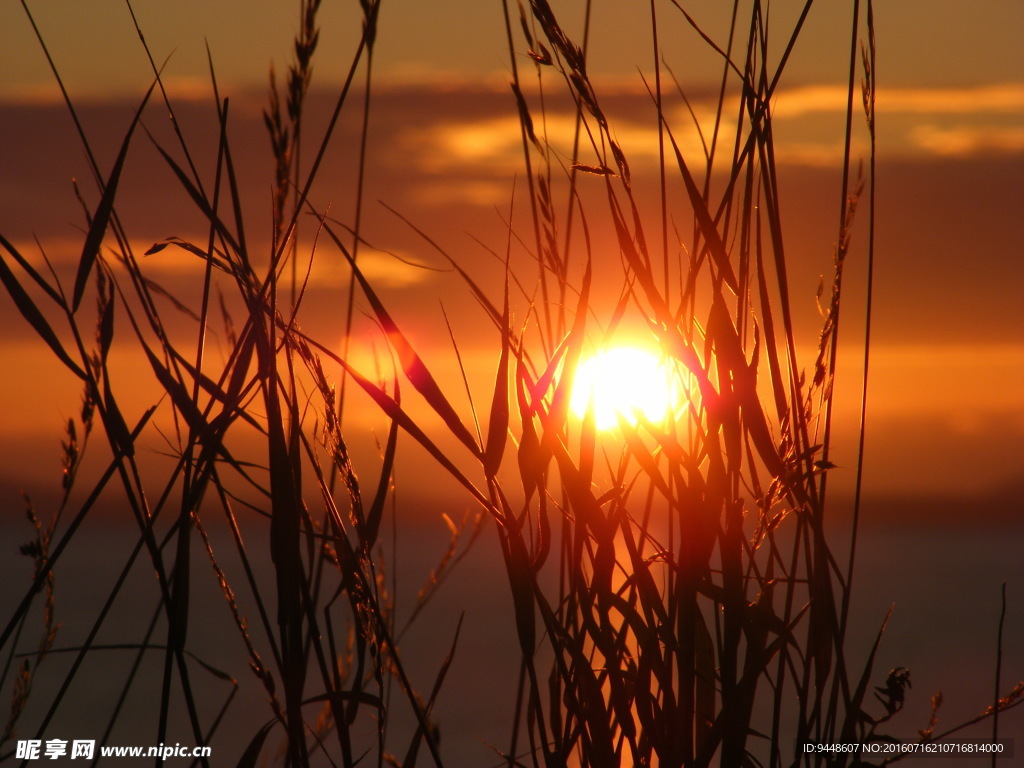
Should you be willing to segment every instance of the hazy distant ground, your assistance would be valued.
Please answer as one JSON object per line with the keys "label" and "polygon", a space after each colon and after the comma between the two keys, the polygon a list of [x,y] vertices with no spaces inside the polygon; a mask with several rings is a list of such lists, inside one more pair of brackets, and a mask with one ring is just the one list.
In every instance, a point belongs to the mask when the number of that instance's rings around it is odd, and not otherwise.
{"label": "hazy distant ground", "polygon": [[[931,510],[923,506],[909,509],[921,522],[909,525],[892,521],[883,506],[872,507],[861,539],[849,652],[855,666],[862,661],[890,604],[895,608],[880,649],[873,681],[880,686],[888,669],[899,666],[911,668],[913,689],[891,732],[908,739],[927,724],[930,696],[941,689],[945,698],[938,725],[947,727],[980,711],[990,700],[993,687],[1000,584],[1009,579],[1007,620],[1004,632],[1003,688],[1024,677],[1024,595],[1018,549],[1024,525],[925,524]],[[517,647],[505,574],[495,563],[496,540],[490,526],[401,644],[405,659],[420,690],[428,689],[453,640],[459,615],[466,614],[455,657],[438,705],[442,752],[451,765],[483,767],[499,763],[488,743],[506,750],[517,674]],[[214,744],[216,763],[236,759],[245,742],[268,717],[263,698],[247,668],[245,655],[205,556],[197,548],[193,566],[194,609],[189,647],[198,657],[237,678],[242,688]],[[62,623],[56,647],[72,647],[83,638],[136,538],[129,527],[98,520],[89,522],[57,570],[57,620]],[[101,733],[131,652],[110,650],[91,654],[44,738],[93,738]],[[414,595],[444,547],[445,529],[435,505],[418,505],[408,500],[402,511],[397,563],[399,617],[408,615]],[[157,602],[156,587],[142,557],[98,642],[138,642]],[[153,651],[110,744],[147,743],[155,737],[154,703],[158,701],[162,655]],[[27,525],[4,522],[0,534],[6,554],[0,558],[0,615],[6,616],[28,582],[29,560],[12,555],[16,543],[27,538]],[[46,662],[23,727],[28,728],[51,703],[53,687],[67,670],[72,654],[53,654]],[[200,700],[207,714],[226,697],[228,686],[194,667],[193,680],[206,692]],[[1024,717],[1019,710],[1004,715],[1000,732],[1024,745]],[[211,523],[224,568],[239,576],[226,539]],[[259,524],[248,537],[259,573],[270,576],[268,565],[259,555]],[[166,741],[191,743],[190,731],[180,720]],[[990,732],[988,724],[963,734],[963,738],[982,738]],[[256,619],[240,582],[236,582],[245,612]],[[385,549],[386,569],[395,563]],[[969,764],[952,760],[951,768]],[[443,508],[453,514],[458,505]]]}

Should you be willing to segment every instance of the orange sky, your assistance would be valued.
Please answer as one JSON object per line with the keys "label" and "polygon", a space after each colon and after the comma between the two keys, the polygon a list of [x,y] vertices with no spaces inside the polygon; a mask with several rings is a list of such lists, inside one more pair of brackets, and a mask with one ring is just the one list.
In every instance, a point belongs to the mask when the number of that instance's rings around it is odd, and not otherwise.
{"label": "orange sky", "polygon": [[[978,493],[1021,481],[1024,450],[1024,314],[1018,296],[1024,284],[1024,187],[1024,63],[1018,53],[1024,6],[1014,1],[985,3],[984,10],[965,17],[959,2],[878,2],[880,136],[877,331],[869,432],[868,486],[880,493]],[[500,248],[503,228],[494,207],[507,211],[519,140],[507,78],[500,4],[415,3],[385,1],[377,57],[378,92],[374,102],[366,233],[376,246],[437,267],[438,260],[376,203],[379,198],[441,235],[446,245],[474,264],[486,259],[472,237]],[[81,216],[70,187],[70,177],[88,178],[75,138],[20,4],[0,5],[0,232],[30,253],[37,235],[55,261],[73,264]],[[135,9],[156,57],[171,56],[166,75],[197,138],[209,132],[210,112],[203,36],[212,50],[222,91],[232,93],[238,156],[254,162],[252,207],[258,215],[266,198],[266,140],[260,118],[269,61],[285,69],[294,21],[290,3],[136,2]],[[816,6],[775,107],[790,236],[804,255],[794,304],[812,345],[815,322],[814,294],[820,274],[827,271],[834,235],[848,20],[832,2]],[[82,4],[63,1],[30,5],[108,166],[134,103],[149,82],[146,63],[123,6],[116,3],[89,4],[87,34]],[[57,461],[61,423],[78,405],[74,385],[52,363],[5,297],[0,302],[0,350],[15,371],[0,380],[0,442],[19,445],[35,469]],[[616,32],[593,39],[594,73],[613,86],[617,134],[638,173],[654,170],[653,127],[636,71],[649,71],[647,30],[639,23],[594,24]],[[401,266],[383,254],[367,255],[367,265],[416,334],[446,333],[439,302],[469,309],[453,315],[468,351],[481,341],[470,300],[453,298],[453,276]],[[140,141],[127,180],[149,195],[129,195],[121,204],[142,249],[170,233],[188,237],[190,221],[152,150]],[[352,50],[354,14],[327,3],[315,83],[325,88],[337,82]],[[693,90],[697,112],[710,77],[719,75],[691,34],[672,53],[678,76]],[[314,272],[311,305],[330,308],[346,278],[336,262],[327,261]],[[173,286],[198,269],[164,254],[150,269]],[[694,15],[714,37],[724,34],[720,3],[695,3]],[[351,207],[343,185],[323,184],[320,201],[347,219]],[[778,29],[787,29],[791,4],[775,4]],[[439,366],[452,365],[451,349],[432,350]],[[549,125],[557,138],[562,113],[552,105]],[[341,125],[342,142],[355,136],[356,124]],[[313,96],[321,117],[331,97]],[[4,488],[25,475],[20,468],[5,478]],[[480,360],[480,377],[490,376],[491,361]],[[146,118],[160,132],[159,109]],[[352,167],[339,154],[336,168]]]}
{"label": "orange sky", "polygon": [[[849,648],[868,648],[887,606],[898,605],[875,669],[916,664],[905,728],[926,724],[927,697],[940,688],[948,693],[944,724],[972,715],[989,702],[999,582],[1011,578],[1002,683],[1021,678],[1019,547],[1024,516],[1024,136],[1024,4],[1019,0],[876,0],[879,129],[875,307],[859,571]],[[458,368],[462,365],[483,420],[494,379],[497,335],[466,287],[441,257],[381,203],[423,228],[498,299],[510,216],[526,230],[521,140],[510,80],[500,0],[382,0],[368,145],[360,265],[467,425],[471,408]],[[229,136],[242,192],[250,251],[267,259],[273,170],[263,117],[269,63],[284,73],[291,58],[298,3],[284,0],[132,0],[155,58],[168,59],[164,78],[204,179],[213,177],[218,135],[204,45],[209,44],[222,94],[231,96]],[[844,0],[817,0],[772,107],[798,357],[811,368],[822,323],[815,292],[829,279],[837,233],[850,7]],[[43,251],[67,291],[74,282],[86,219],[71,180],[92,208],[100,197],[79,140],[20,2],[0,2],[0,233],[43,272]],[[22,490],[48,515],[60,490],[63,426],[80,411],[81,386],[36,336],[0,285],[0,530],[26,531]],[[122,1],[27,0],[65,80],[104,173],[111,168],[126,127],[152,75]],[[472,716],[492,720],[515,686],[515,637],[507,622],[491,620],[506,599],[492,541],[476,547],[440,597],[453,618],[470,608],[449,688],[440,710],[446,749],[477,748],[488,764],[497,761]],[[616,8],[645,9],[647,2],[597,2],[589,61],[617,140],[630,160],[641,215],[658,210],[657,124],[640,75],[652,69],[647,21],[616,15]],[[136,132],[119,190],[118,213],[147,276],[193,305],[205,264],[174,247],[142,257],[152,243],[172,235],[205,243],[206,225],[142,130]],[[433,565],[434,542],[472,505],[467,495],[403,434],[395,474],[396,550],[382,556],[406,590]],[[865,271],[866,206],[860,208],[847,267],[828,513],[843,524],[854,482]],[[108,367],[120,408],[130,425],[158,401],[161,407],[137,447],[147,495],[158,498],[174,453],[170,402],[142,355],[120,302]],[[121,564],[115,520],[120,502],[109,492],[95,509],[98,534],[79,536],[60,583],[60,617],[72,631],[103,593],[104,567]],[[358,0],[325,0],[320,20],[323,30],[305,117],[309,137],[322,132],[360,31]],[[657,0],[667,61],[683,85],[698,121],[711,116],[721,65],[664,0]],[[299,322],[310,336],[340,349],[349,269],[336,249],[320,240]],[[310,199],[342,222],[352,223],[360,110],[344,112]],[[349,394],[343,430],[364,491],[376,484],[388,423],[374,404]],[[619,268],[620,255],[599,201],[593,206],[594,328],[610,313],[620,288],[600,284],[601,269]],[[365,301],[359,302],[350,360],[369,375],[390,369],[385,341]],[[405,644],[414,665],[442,658],[451,626],[434,618]],[[231,654],[226,634],[203,619],[201,583],[220,604],[219,585],[196,578],[191,637]],[[549,95],[545,126],[560,159],[570,157],[572,110]],[[686,0],[696,19],[718,41],[729,33],[725,0]],[[88,722],[113,662],[103,655],[95,673],[105,681],[64,705],[68,718]],[[109,452],[102,434],[93,434],[75,504],[100,474]],[[265,466],[266,444],[237,429],[228,447],[239,461]],[[0,604],[19,598],[11,533],[3,544]],[[196,324],[158,297],[170,335],[195,347]],[[165,109],[154,100],[142,123],[163,145],[175,147]],[[205,350],[209,366],[224,362],[230,349],[219,321],[212,322]],[[446,432],[404,383],[403,404],[432,435]],[[772,1],[771,30],[789,31],[800,0]],[[512,241],[512,266],[533,281],[531,258]],[[584,207],[604,191],[587,175],[578,185]],[[682,151],[700,156],[701,136],[681,129]],[[674,97],[665,109],[676,125],[689,124],[684,106]],[[91,335],[92,288],[77,316]],[[271,550],[252,545],[257,569],[270,568]],[[513,325],[524,328],[527,299],[516,296]],[[867,156],[862,120],[853,139],[855,157]],[[578,13],[581,0],[550,0],[559,12]],[[303,224],[299,256],[310,253],[312,224]],[[236,713],[248,738],[253,710],[245,704]],[[1020,736],[1020,709],[1000,724]],[[69,338],[66,319],[49,312],[59,336]],[[310,393],[306,427],[317,417],[317,392]],[[679,230],[688,233],[686,204],[677,206]],[[451,439],[440,448],[456,458],[464,447]],[[830,542],[844,553],[846,527]],[[600,438],[615,451],[615,433]]]}
{"label": "orange sky", "polygon": [[[1024,65],[1019,54],[1019,36],[1024,24],[1024,7],[1015,0],[989,0],[965,14],[961,0],[904,0],[876,3],[877,31],[885,82],[898,87],[959,87],[1024,79]],[[283,62],[290,53],[291,33],[297,23],[297,4],[258,0],[178,0],[174,3],[135,0],[133,7],[157,59],[172,54],[169,75],[205,83],[208,75],[204,42],[208,40],[222,82],[264,85],[269,61]],[[503,75],[508,69],[500,2],[390,0],[382,4],[380,37],[375,58],[380,76],[404,79],[470,72]],[[63,73],[77,89],[100,93],[145,88],[149,75],[123,3],[91,3],[86,11],[77,0],[49,0],[29,3]],[[848,49],[845,43],[851,3],[818,2],[810,12],[803,41],[790,73],[794,82],[816,83],[841,81]],[[613,3],[594,4],[591,74],[633,76],[637,69],[649,70],[649,29],[645,18],[621,13]],[[52,82],[19,2],[0,5],[0,27],[3,31],[1,94],[27,92]],[[325,3],[321,9],[323,49],[350,52],[359,28],[358,3]],[[728,14],[719,0],[701,0],[685,6],[714,39],[724,39],[728,29]],[[683,38],[689,58],[684,80],[697,83],[708,75],[702,49]],[[789,28],[802,3],[773,3],[771,22],[780,34]],[[338,79],[347,67],[347,54],[319,61],[317,73],[324,82]],[[568,20],[583,4],[563,0],[551,3]],[[666,2],[659,18],[664,23],[673,19]]]}

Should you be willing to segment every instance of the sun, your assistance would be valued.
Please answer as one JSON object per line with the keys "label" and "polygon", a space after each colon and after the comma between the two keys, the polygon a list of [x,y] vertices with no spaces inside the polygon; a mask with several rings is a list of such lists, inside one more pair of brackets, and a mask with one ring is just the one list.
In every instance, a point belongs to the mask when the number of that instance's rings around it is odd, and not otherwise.
{"label": "sun", "polygon": [[582,359],[577,368],[570,401],[571,410],[582,420],[592,408],[596,428],[602,430],[611,429],[618,425],[621,418],[635,425],[641,416],[651,423],[661,423],[676,410],[681,401],[681,393],[672,371],[672,367],[650,351],[636,347],[620,346],[603,350],[588,358]]}

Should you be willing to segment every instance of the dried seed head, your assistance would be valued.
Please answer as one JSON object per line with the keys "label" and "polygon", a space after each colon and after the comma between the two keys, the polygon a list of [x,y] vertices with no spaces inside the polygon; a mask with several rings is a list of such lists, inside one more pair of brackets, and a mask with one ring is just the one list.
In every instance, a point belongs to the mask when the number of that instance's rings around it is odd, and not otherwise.
{"label": "dried seed head", "polygon": [[87,386],[84,391],[80,415],[81,421],[85,430],[87,436],[91,430],[95,408],[95,401],[93,397],[91,389]]}
{"label": "dried seed head", "polygon": [[552,66],[553,62],[551,54],[543,44],[538,42],[537,46],[540,50],[540,54],[531,49],[528,51],[528,55],[536,62],[541,65]]}

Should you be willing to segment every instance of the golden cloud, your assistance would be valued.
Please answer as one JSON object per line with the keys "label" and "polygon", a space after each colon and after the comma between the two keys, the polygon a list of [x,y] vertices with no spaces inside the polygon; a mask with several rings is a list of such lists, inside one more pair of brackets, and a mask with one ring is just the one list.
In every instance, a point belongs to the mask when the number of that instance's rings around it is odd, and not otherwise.
{"label": "golden cloud", "polygon": [[[1007,119],[1024,114],[1024,84],[1010,83],[962,88],[885,88],[878,93],[878,111],[891,117],[880,124],[880,140],[890,155],[965,156],[986,152],[1017,153],[1024,151],[1024,126],[1007,125]],[[448,183],[442,190],[433,185],[416,193],[421,200],[464,200],[473,204],[493,205],[507,199],[508,191],[492,179],[495,174],[512,174],[521,167],[522,141],[518,117],[509,115],[447,120],[403,132],[398,139],[419,171],[435,176],[455,173],[466,177],[464,181]],[[842,161],[842,140],[836,141],[833,124],[807,119],[815,116],[839,118],[846,109],[847,91],[843,85],[820,85],[782,90],[775,100],[773,118],[786,124],[777,133],[777,161],[788,164],[818,167],[832,166]],[[635,170],[657,165],[658,138],[656,122],[643,110],[611,120],[612,132]],[[535,130],[567,167],[571,154],[577,121],[571,112],[551,110],[542,120],[535,117]],[[669,123],[677,127],[674,134],[684,158],[702,158],[705,148],[693,116],[681,106],[671,109]],[[693,102],[694,111],[707,136],[716,114],[710,102]],[[854,151],[858,156],[867,153],[866,139],[856,133]],[[600,164],[592,149],[580,151],[581,163]],[[726,136],[736,130],[727,121],[720,129]],[[580,139],[584,148],[588,140],[585,130]],[[944,124],[952,117],[960,116],[956,124]],[[860,93],[855,108],[860,110]]]}
{"label": "golden cloud", "polygon": [[[448,121],[403,132],[398,139],[402,147],[414,158],[420,170],[432,174],[448,174],[455,168],[461,171],[476,171],[487,176],[497,172],[511,174],[520,168],[522,160],[522,140],[519,119],[514,115],[459,121]],[[611,134],[633,164],[656,163],[658,158],[658,134],[656,122],[653,118],[643,121],[627,118],[612,121]],[[566,167],[570,166],[577,124],[575,115],[568,112],[549,112],[542,120],[535,120],[534,129],[538,137],[549,146]],[[701,135],[689,113],[680,109],[676,116],[674,136],[684,157],[703,156],[704,149]],[[586,129],[581,129],[579,161],[590,165],[606,162],[595,157],[593,148],[587,149],[589,138]],[[714,112],[703,110],[696,112],[709,126],[714,118]],[[491,203],[495,186],[489,184],[485,195]],[[731,129],[726,121],[722,130]],[[609,153],[608,164],[612,164]]]}
{"label": "golden cloud", "polygon": [[455,203],[465,203],[482,207],[491,207],[508,204],[512,194],[512,179],[503,180],[462,179],[456,180],[433,179],[426,183],[417,184],[412,190],[412,197],[417,204],[427,207],[435,208]]}
{"label": "golden cloud", "polygon": [[967,126],[963,125],[943,126],[929,124],[916,127],[911,133],[911,137],[916,146],[932,154],[949,157],[961,157],[974,155],[985,152],[1012,153],[1024,152],[1024,126],[1014,127]]}
{"label": "golden cloud", "polygon": [[[416,265],[415,260],[402,255],[364,247],[358,252],[358,265],[368,280],[375,285],[390,288],[399,288],[419,284],[429,279],[434,272],[433,267]],[[144,274],[155,279],[179,276],[201,276],[205,268],[204,260],[181,248],[170,246],[152,255],[144,255],[154,243],[147,240],[131,240],[129,245]],[[45,271],[44,252],[47,259],[62,276],[71,274],[67,268],[77,265],[83,245],[83,240],[68,237],[50,238],[42,243],[43,252],[35,241],[18,240],[12,243],[22,257],[36,269]],[[309,249],[298,255],[300,279],[309,268],[309,284],[318,287],[343,287],[348,285],[350,271],[347,262],[340,253],[319,248],[311,261]],[[182,237],[182,242],[191,242],[205,248],[205,236],[192,239]],[[110,250],[103,250],[113,264],[115,258]],[[290,269],[285,269],[285,278],[290,277]]]}
{"label": "golden cloud", "polygon": [[[950,418],[957,414],[979,416],[987,414],[1000,414],[1024,423],[1024,408],[1018,383],[1024,375],[1024,345],[1009,343],[976,344],[880,344],[872,348],[872,408],[881,413],[888,414],[912,410],[921,417]],[[978,371],[985,371],[986,387],[984,397],[965,397],[951,389],[950,382],[972,381],[978,377]],[[850,358],[847,368],[856,369],[857,361]]]}
{"label": "golden cloud", "polygon": [[[362,273],[370,283],[379,288],[402,288],[420,284],[428,280],[436,271],[432,268],[418,265],[404,256],[370,248],[362,247],[357,254],[357,265]],[[351,272],[347,260],[339,253],[318,251],[310,263],[308,251],[305,256],[299,255],[299,281],[303,280],[304,273],[309,269],[309,282],[312,286],[327,288],[340,288],[348,286]]]}
{"label": "golden cloud", "polygon": [[[880,88],[877,94],[877,108],[880,113],[954,114],[1024,113],[1024,83],[1007,83],[963,88]],[[786,89],[777,94],[772,115],[777,118],[791,118],[813,113],[846,111],[848,93],[845,85],[821,85]],[[855,94],[855,107],[860,105],[860,91]]]}
{"label": "golden cloud", "polygon": [[[64,104],[64,97],[57,82],[44,82],[11,84],[3,87],[2,102],[9,105],[34,106],[54,106]],[[169,75],[161,79],[171,102],[192,101],[213,101],[213,89],[209,78],[201,77]],[[97,81],[90,83],[75,83],[69,90],[75,105],[101,104],[125,101],[125,93],[121,91],[112,91],[106,82]],[[150,83],[144,78],[140,78],[136,92],[129,91],[128,101],[141,97]]]}

